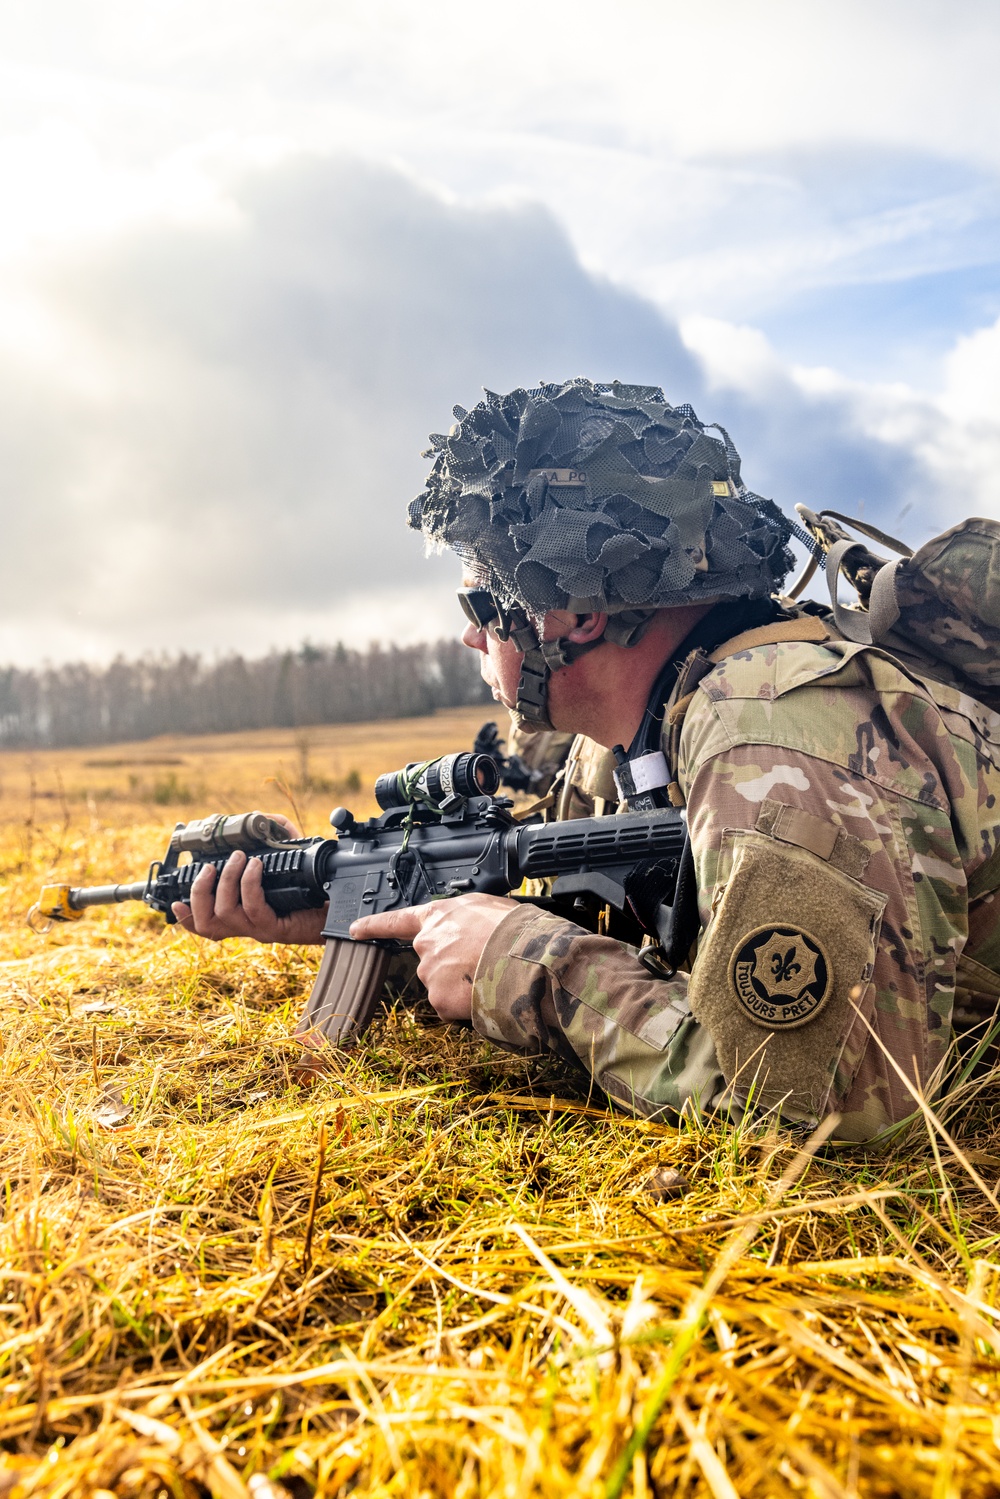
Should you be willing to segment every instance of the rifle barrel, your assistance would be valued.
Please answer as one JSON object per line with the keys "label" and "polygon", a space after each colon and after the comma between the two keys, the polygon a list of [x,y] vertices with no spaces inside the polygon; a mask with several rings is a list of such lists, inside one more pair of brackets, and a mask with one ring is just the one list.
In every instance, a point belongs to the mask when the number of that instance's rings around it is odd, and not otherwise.
{"label": "rifle barrel", "polygon": [[69,903],[73,909],[81,910],[88,907],[143,900],[148,887],[146,879],[132,884],[119,884],[71,889],[69,893]]}

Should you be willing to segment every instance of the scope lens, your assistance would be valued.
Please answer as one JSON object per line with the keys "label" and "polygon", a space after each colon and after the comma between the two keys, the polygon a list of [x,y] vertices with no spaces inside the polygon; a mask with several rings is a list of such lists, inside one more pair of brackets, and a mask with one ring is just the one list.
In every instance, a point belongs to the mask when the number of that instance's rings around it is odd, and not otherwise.
{"label": "scope lens", "polygon": [[442,797],[452,794],[468,797],[493,794],[499,786],[499,770],[494,760],[488,755],[468,753],[460,753],[442,758],[428,769],[428,777],[438,767],[438,779],[442,792]]}
{"label": "scope lens", "polygon": [[402,770],[381,775],[375,783],[375,798],[384,811],[418,802],[437,808],[452,795],[466,798],[483,795],[494,795],[499,785],[499,770],[494,760],[488,755],[461,752],[434,760],[419,772],[419,762],[413,762]]}

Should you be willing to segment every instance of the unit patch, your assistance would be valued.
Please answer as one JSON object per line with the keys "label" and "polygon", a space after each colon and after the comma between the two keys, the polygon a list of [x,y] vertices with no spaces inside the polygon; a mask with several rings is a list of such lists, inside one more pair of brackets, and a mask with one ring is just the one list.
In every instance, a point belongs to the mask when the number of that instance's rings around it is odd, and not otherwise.
{"label": "unit patch", "polygon": [[832,966],[820,942],[799,927],[766,925],[758,928],[743,938],[733,954],[730,964],[730,983],[742,1011],[754,1024],[770,1030],[789,1030],[805,1024],[814,1018],[827,1002],[833,986]]}
{"label": "unit patch", "polygon": [[862,1005],[874,999],[871,982],[886,896],[866,886],[811,851],[753,830],[726,830],[717,871],[722,893],[698,950],[687,987],[693,1016],[710,1032],[724,1076],[741,1098],[752,1090],[756,1104],[781,1109],[783,1118],[822,1117],[829,1105],[835,1075],[839,1086],[849,1086],[854,1073],[838,1072],[852,1028],[862,1026],[851,999],[856,985],[862,986]]}

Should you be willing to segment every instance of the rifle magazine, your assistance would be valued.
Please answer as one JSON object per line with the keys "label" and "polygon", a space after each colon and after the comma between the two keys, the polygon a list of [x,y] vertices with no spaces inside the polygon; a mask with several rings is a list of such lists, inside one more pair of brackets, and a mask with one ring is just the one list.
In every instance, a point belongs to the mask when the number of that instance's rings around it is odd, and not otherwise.
{"label": "rifle magazine", "polygon": [[311,1053],[327,1048],[349,1046],[366,1028],[372,1017],[382,989],[391,955],[388,949],[331,937],[326,942],[324,955],[303,1014],[296,1028],[296,1036]]}

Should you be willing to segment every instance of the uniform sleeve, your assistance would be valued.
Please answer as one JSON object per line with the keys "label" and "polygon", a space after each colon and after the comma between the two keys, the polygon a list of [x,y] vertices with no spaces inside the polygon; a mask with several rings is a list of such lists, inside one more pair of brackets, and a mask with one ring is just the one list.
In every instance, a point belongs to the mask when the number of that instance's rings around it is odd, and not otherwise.
{"label": "uniform sleeve", "polygon": [[[889,889],[906,905],[905,879],[898,863],[899,813],[862,792],[841,769],[803,752],[760,745],[719,748],[710,708],[702,708],[703,734],[690,736],[688,810],[703,932],[692,973],[657,980],[626,947],[525,904],[495,928],[475,974],[472,1022],[481,1034],[518,1051],[554,1051],[582,1062],[606,1093],[649,1117],[691,1106],[699,1111],[724,1105],[737,1115],[752,1101],[794,1120],[812,1121],[833,1107],[862,1115],[848,1127],[865,1136],[910,1111],[913,1102],[885,1062],[861,1069],[871,1051],[865,1019],[874,1018],[874,979]],[[902,959],[913,911],[893,910],[886,925],[879,976],[896,1012],[912,998],[914,1014],[925,1001]],[[895,1053],[913,1045],[912,1024],[894,1040]],[[895,861],[882,852],[884,835]],[[874,861],[878,885],[867,878]],[[856,1110],[853,1089],[863,1093]]]}
{"label": "uniform sleeve", "polygon": [[[687,746],[689,812],[704,930],[688,993],[693,1013],[713,1035],[722,1070],[736,1096],[808,1124],[834,1110],[840,1114],[839,1138],[865,1140],[914,1112],[913,1087],[932,1096],[951,1040],[956,961],[967,936],[965,879],[945,799],[932,794],[933,766],[926,766],[926,801],[900,796],[880,782],[880,768],[917,751],[883,713],[857,720],[858,769],[789,747],[802,715],[820,709],[818,691],[774,703],[770,732],[785,743],[720,745],[705,715],[695,724]],[[796,718],[782,725],[782,710]]]}
{"label": "uniform sleeve", "polygon": [[478,964],[473,991],[473,1025],[480,1034],[510,1049],[535,1054],[548,1050],[583,1064],[604,1091],[637,1114],[654,1117],[677,1113],[690,1101],[707,1108],[722,1085],[710,1038],[693,1019],[686,999],[687,975],[680,974],[670,980],[654,979],[632,953],[614,940],[596,936],[567,921],[527,904],[518,907],[495,928]]}

